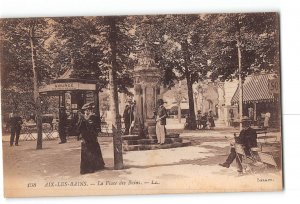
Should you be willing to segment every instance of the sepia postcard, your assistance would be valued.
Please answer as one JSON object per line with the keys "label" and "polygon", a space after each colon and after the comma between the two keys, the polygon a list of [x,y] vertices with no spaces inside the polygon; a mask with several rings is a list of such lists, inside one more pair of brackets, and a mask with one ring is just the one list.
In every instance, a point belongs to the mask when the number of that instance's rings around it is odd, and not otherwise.
{"label": "sepia postcard", "polygon": [[77,196],[92,195],[170,194],[185,193],[224,192],[283,191],[282,145],[280,45],[279,12],[255,13],[220,13],[116,16],[55,17],[33,18],[0,18],[1,46],[0,60],[1,72],[1,112],[4,185],[4,197]]}

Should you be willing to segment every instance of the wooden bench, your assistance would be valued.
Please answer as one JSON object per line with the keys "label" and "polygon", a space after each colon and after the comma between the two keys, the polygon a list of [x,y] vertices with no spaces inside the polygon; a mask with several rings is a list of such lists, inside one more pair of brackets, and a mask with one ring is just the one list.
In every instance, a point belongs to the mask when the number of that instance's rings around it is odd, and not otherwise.
{"label": "wooden bench", "polygon": [[[274,142],[277,142],[277,136],[271,135],[266,135],[270,132],[267,131],[267,129],[258,129],[260,130],[256,130],[257,135],[257,139],[260,145],[262,151],[263,145],[267,145],[268,144],[268,140],[270,139],[274,139]],[[259,140],[263,140],[263,143],[259,141]]]}
{"label": "wooden bench", "polygon": [[250,149],[250,156],[246,155],[244,148],[241,144],[237,144],[237,142],[234,146],[237,154],[237,158],[241,164],[244,172],[245,170],[245,173],[248,169],[250,172],[250,173],[254,173],[252,169],[251,165],[254,166],[260,166],[262,163],[258,161],[251,151]]}
{"label": "wooden bench", "polygon": [[274,158],[271,154],[269,154],[262,152],[258,152],[259,157],[262,163],[266,164],[266,167],[271,166],[275,167],[277,171],[278,167],[278,166]]}

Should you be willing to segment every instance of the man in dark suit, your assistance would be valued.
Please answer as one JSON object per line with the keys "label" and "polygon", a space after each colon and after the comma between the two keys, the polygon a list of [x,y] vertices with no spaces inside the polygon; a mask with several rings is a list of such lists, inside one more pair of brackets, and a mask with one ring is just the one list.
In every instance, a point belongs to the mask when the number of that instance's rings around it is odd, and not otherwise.
{"label": "man in dark suit", "polygon": [[157,110],[156,121],[156,133],[157,139],[159,144],[164,144],[165,142],[166,129],[165,128],[167,115],[167,111],[165,107],[163,106],[164,102],[162,99],[159,99],[158,102],[158,106],[159,106]]}
{"label": "man in dark suit", "polygon": [[58,126],[59,130],[59,136],[61,141],[58,143],[61,144],[66,143],[67,139],[67,133],[66,129],[67,123],[67,117],[68,117],[66,113],[66,111],[64,107],[61,107],[59,110],[59,122]]}
{"label": "man in dark suit", "polygon": [[[250,157],[251,153],[250,152],[252,147],[257,147],[257,135],[255,130],[250,127],[251,125],[251,119],[247,118],[249,117],[244,116],[242,120],[243,129],[241,131],[238,137],[235,137],[235,142],[242,145],[247,156],[249,155]],[[230,154],[229,155],[225,162],[220,164],[219,165],[223,167],[229,168],[232,162],[236,159],[236,161],[238,168],[238,172],[242,173],[242,166],[239,159],[237,158],[237,154],[233,145],[232,145]]]}
{"label": "man in dark suit", "polygon": [[125,126],[125,130],[124,135],[126,135],[131,134],[132,130],[132,123],[134,123],[134,105],[130,100],[127,105],[126,104],[125,109],[123,115],[124,122]]}
{"label": "man in dark suit", "polygon": [[11,129],[10,146],[13,146],[14,140],[15,138],[15,146],[18,146],[19,139],[21,128],[22,122],[23,124],[22,119],[19,115],[17,111],[13,111],[13,112],[10,117],[9,120],[10,125]]}

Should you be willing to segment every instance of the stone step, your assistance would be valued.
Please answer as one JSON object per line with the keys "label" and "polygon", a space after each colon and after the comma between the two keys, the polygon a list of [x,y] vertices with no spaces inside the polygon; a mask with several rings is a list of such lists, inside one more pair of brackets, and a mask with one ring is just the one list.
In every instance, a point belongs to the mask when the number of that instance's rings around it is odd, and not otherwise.
{"label": "stone step", "polygon": [[177,133],[168,133],[166,136],[166,138],[179,138],[180,135]]}
{"label": "stone step", "polygon": [[[157,144],[157,139],[141,139],[137,140],[123,140],[123,144],[126,145],[141,145],[139,144],[143,145],[152,144]],[[166,138],[165,141],[166,144],[169,144],[177,142],[182,142],[182,138]]]}
{"label": "stone step", "polygon": [[143,139],[141,137],[135,134],[131,135],[126,135],[122,136],[122,140],[136,140]]}
{"label": "stone step", "polygon": [[176,142],[169,144],[162,144],[164,145],[157,144],[139,145],[124,145],[123,148],[124,151],[136,151],[147,150],[164,149],[174,148],[187,146],[191,145],[191,142],[189,141],[184,140],[181,142]]}
{"label": "stone step", "polygon": [[[176,133],[170,133],[166,135],[166,138],[179,138],[180,135]],[[156,135],[152,135],[154,136],[148,136],[152,139],[157,139]]]}
{"label": "stone step", "polygon": [[[133,140],[146,139],[139,136],[137,134],[133,134],[131,135],[126,135],[122,136],[122,139],[125,140]],[[166,138],[179,138],[180,135],[177,133],[170,133],[166,135]],[[157,139],[157,137],[155,136],[151,136],[151,139]]]}

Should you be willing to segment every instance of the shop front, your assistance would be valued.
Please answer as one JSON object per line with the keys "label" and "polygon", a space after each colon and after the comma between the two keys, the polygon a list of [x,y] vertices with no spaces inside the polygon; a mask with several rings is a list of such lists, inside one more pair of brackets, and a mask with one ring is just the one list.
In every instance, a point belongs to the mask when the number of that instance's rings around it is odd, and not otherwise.
{"label": "shop front", "polygon": [[[243,85],[243,115],[247,116],[252,120],[255,125],[259,126],[263,126],[263,122],[265,118],[266,113],[269,113],[271,115],[269,123],[270,127],[277,127],[281,124],[279,124],[281,112],[280,111],[280,100],[278,86],[279,81],[274,74],[263,74],[259,75],[254,75],[250,77],[246,78],[246,79]],[[231,104],[237,106],[239,105],[239,87],[237,87],[236,91],[233,97],[232,96]]]}

